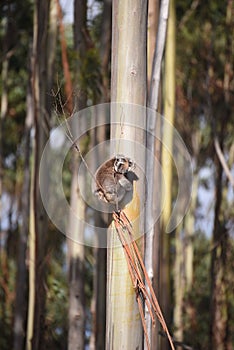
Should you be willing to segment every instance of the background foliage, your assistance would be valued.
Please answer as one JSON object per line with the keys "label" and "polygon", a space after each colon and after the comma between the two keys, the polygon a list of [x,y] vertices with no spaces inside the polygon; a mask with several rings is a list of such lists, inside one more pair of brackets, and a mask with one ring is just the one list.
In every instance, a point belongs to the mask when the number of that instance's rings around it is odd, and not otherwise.
{"label": "background foliage", "polygon": [[[206,349],[210,346],[212,321],[211,316],[212,301],[214,297],[214,276],[222,273],[221,288],[225,296],[225,303],[221,322],[225,322],[226,336],[222,349],[233,350],[234,338],[234,297],[233,293],[234,277],[234,228],[233,187],[220,165],[214,143],[214,138],[218,139],[225,160],[234,178],[234,77],[233,73],[234,51],[234,18],[232,1],[211,0],[207,2],[176,0],[177,27],[176,34],[176,113],[175,124],[191,154],[198,181],[195,210],[192,214],[194,219],[192,241],[194,252],[192,289],[186,292],[183,301],[183,342],[190,345],[193,349]],[[17,259],[20,242],[19,233],[22,223],[22,196],[25,149],[25,136],[26,100],[33,35],[33,1],[4,0],[0,5],[0,45],[2,49],[0,56],[2,73],[0,80],[0,95],[6,93],[8,102],[6,115],[1,115],[1,186],[0,277],[0,349],[5,350],[13,348],[13,330],[16,289]],[[68,332],[68,268],[66,258],[66,240],[49,222],[48,252],[45,257],[46,271],[45,287],[46,291],[45,326],[43,330],[45,349],[66,349]],[[103,1],[94,1],[90,6],[96,6],[97,10],[88,19],[88,34],[89,46],[83,59],[79,77],[79,92],[83,90],[87,91],[87,104],[92,105],[109,98],[103,95],[103,81],[110,76],[109,65],[104,74],[100,54],[100,40],[102,33],[102,18],[104,5]],[[85,276],[86,344],[89,344],[92,333],[91,302],[93,292],[93,268],[95,261],[95,254],[91,249],[85,248]],[[74,49],[71,24],[66,24],[66,33],[69,63],[73,81],[75,78],[76,61],[80,59]],[[64,81],[61,58],[61,47],[57,41],[54,83],[54,92],[61,85],[61,94],[64,99]],[[64,186],[65,192],[69,198],[71,176],[67,169],[64,174]],[[218,258],[216,254],[218,245],[222,246],[221,267],[213,267]],[[7,59],[7,77],[4,81],[4,63]],[[30,150],[35,134],[33,128],[30,137]],[[219,190],[221,194],[218,210],[216,194]],[[89,136],[85,148],[91,147],[92,141]],[[175,258],[175,251],[172,240],[172,263]],[[51,128],[59,122],[52,117]],[[186,244],[182,229],[181,240]],[[171,272],[172,282],[174,278],[172,267]],[[26,259],[27,268],[30,262]],[[217,178],[218,171],[222,175]]]}

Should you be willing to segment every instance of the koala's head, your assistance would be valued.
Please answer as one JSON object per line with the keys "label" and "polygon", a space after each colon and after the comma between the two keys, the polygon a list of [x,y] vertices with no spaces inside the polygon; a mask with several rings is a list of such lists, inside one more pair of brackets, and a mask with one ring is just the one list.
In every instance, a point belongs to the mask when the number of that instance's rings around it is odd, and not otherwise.
{"label": "koala's head", "polygon": [[115,157],[114,168],[115,172],[121,174],[125,174],[130,171],[134,169],[135,168],[135,164],[131,159],[126,157],[123,155],[118,155]]}

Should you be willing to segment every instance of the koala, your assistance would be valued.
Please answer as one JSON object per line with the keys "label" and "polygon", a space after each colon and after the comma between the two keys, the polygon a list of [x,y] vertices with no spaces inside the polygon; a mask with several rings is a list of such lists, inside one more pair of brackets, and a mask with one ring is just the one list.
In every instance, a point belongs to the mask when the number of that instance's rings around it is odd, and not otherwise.
{"label": "koala", "polygon": [[135,163],[130,159],[122,155],[118,155],[102,164],[97,170],[95,174],[96,184],[95,195],[99,196],[99,199],[105,202],[118,205],[122,201],[125,196],[126,192],[130,192],[133,191],[133,178],[129,175],[135,167]]}

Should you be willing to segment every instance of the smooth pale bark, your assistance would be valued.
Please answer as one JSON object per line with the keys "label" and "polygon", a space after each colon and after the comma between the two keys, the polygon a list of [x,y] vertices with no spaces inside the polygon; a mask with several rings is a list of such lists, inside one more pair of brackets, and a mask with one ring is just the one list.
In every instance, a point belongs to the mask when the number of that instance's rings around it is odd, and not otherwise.
{"label": "smooth pale bark", "polygon": [[[133,0],[114,0],[113,5],[112,67],[111,98],[112,102],[120,102],[140,104],[144,106],[146,102],[147,77],[146,74],[146,57],[147,1]],[[107,334],[106,349],[141,349],[142,345],[142,328],[134,289],[133,289],[128,270],[127,265],[122,247],[114,248],[119,242],[116,232],[113,230],[109,241],[108,260],[108,264],[107,309]],[[121,138],[145,144],[144,133],[128,128],[122,119],[121,124],[121,129],[111,124],[111,138]],[[140,180],[134,190],[133,201],[127,207],[125,213],[131,221],[139,216],[141,206],[144,202],[144,183]],[[120,108],[116,107],[112,109],[111,122],[120,122],[121,117]],[[133,158],[136,157],[136,150],[133,145],[131,150],[124,148],[120,141],[120,148],[115,152],[131,153]],[[137,219],[134,226],[135,233],[139,235],[140,227],[144,229],[144,223],[140,223]],[[144,115],[142,115],[142,127],[145,128],[146,120]]]}
{"label": "smooth pale bark", "polygon": [[[189,211],[184,219],[184,226],[180,225],[176,230],[175,239],[175,251],[174,274],[174,299],[175,301],[174,306],[173,321],[175,329],[174,333],[175,339],[181,342],[183,341],[184,320],[183,319],[183,308],[186,307],[184,303],[185,301],[185,293],[191,292],[192,285],[193,281],[193,263],[194,249],[193,238],[195,230],[195,212],[197,201],[198,179],[198,173],[196,172],[193,179],[193,184],[190,207]],[[182,231],[184,232],[184,237],[180,236]]]}
{"label": "smooth pale bark", "polygon": [[[35,264],[36,260],[35,253],[35,243],[36,239],[35,228],[35,221],[34,210],[35,212],[34,203],[34,183],[35,171],[34,162],[32,162],[31,174],[30,189],[30,196],[29,229],[28,249],[29,259],[29,290],[28,305],[27,328],[26,346],[27,350],[33,350],[32,340],[33,342],[33,333],[34,335],[33,328],[34,324],[35,302]],[[33,143],[32,153],[35,148],[35,144]]]}
{"label": "smooth pale bark", "polygon": [[[172,161],[173,139],[173,128],[167,125],[169,124],[164,122],[163,129],[162,160],[162,174],[165,185],[163,193],[162,202],[161,231],[162,236],[161,271],[160,300],[167,324],[170,325],[171,301],[170,263],[170,235],[165,231],[168,224],[171,213],[172,201]],[[175,57],[176,53],[175,50],[175,8],[174,1],[170,0],[168,24],[165,55],[165,77],[164,100],[164,116],[166,121],[173,125],[175,113]],[[166,350],[167,346],[165,343],[164,347]],[[167,144],[167,148],[163,146]],[[166,341],[162,340],[162,344]]]}
{"label": "smooth pale bark", "polygon": [[[146,204],[146,217],[147,217],[145,229],[146,233],[145,263],[148,274],[152,281],[155,290],[158,296],[159,288],[158,289],[159,276],[159,259],[160,233],[159,220],[154,227],[155,213],[160,213],[160,209],[161,203],[159,198],[153,206],[150,204],[154,202],[155,195],[157,191],[156,187],[160,182],[160,171],[159,167],[155,170],[155,165],[152,159],[146,159],[146,172],[148,175],[148,188],[153,190],[148,191],[148,200]],[[161,66],[164,50],[166,34],[168,14],[169,0],[163,0],[160,6],[160,10],[158,22],[158,28],[156,40],[154,44],[154,52],[149,95],[148,106],[154,110],[155,112],[158,111],[158,101],[160,86]],[[152,118],[147,120],[147,148],[154,154],[156,154],[156,157],[159,161],[161,150],[160,137],[155,140],[151,133],[155,133],[155,129],[160,136],[160,129],[161,127],[159,118]],[[153,330],[152,346],[157,347],[158,345],[158,334],[157,329],[157,325]],[[149,314],[147,311],[146,314],[147,330],[151,342],[151,319]],[[149,8],[151,12],[152,3]],[[155,21],[153,21],[155,27]]]}
{"label": "smooth pale bark", "polygon": [[[70,197],[71,216],[70,214],[67,230],[67,250],[69,273],[69,299],[68,322],[68,350],[80,350],[84,348],[85,325],[84,284],[84,245],[82,244],[84,231],[84,226],[82,223],[85,219],[85,204],[80,195],[77,179],[79,164],[79,154],[73,149],[71,162],[72,166],[72,173]],[[84,31],[86,27],[86,1],[82,0],[77,0],[74,4],[74,47],[77,53],[77,62],[75,72],[75,83],[79,89],[79,83],[80,69],[85,53]],[[65,88],[66,102],[65,109],[69,116],[73,111],[73,89],[68,59],[64,25],[62,21],[62,12],[60,2],[56,0],[59,20],[60,38],[62,58],[62,62],[65,81]],[[86,95],[82,93],[78,95],[76,103],[78,111],[86,106]],[[75,212],[83,220],[77,221],[72,214]],[[80,183],[85,181],[81,174],[80,179]]]}
{"label": "smooth pale bark", "polygon": [[185,282],[183,274],[183,267],[184,262],[183,255],[183,245],[181,235],[182,224],[176,229],[175,238],[175,251],[174,274],[174,304],[175,302],[173,318],[175,328],[174,333],[175,339],[181,342],[183,339],[183,304],[185,288]]}
{"label": "smooth pale bark", "polygon": [[147,65],[148,85],[150,89],[150,84],[152,75],[153,61],[154,53],[156,46],[157,34],[159,15],[159,0],[149,0],[148,11],[148,25],[147,46]]}
{"label": "smooth pale bark", "polygon": [[[84,245],[82,244],[84,233],[85,210],[86,206],[80,194],[77,180],[77,176],[79,167],[79,156],[76,150],[72,151],[72,174],[70,200],[71,213],[76,213],[81,220],[75,220],[73,215],[69,216],[68,233],[68,239],[67,243],[68,251],[69,281],[69,311],[68,320],[69,324],[68,335],[68,350],[80,350],[84,349],[85,337],[85,322],[84,267]],[[80,89],[79,80],[81,76],[81,65],[86,53],[86,49],[84,33],[86,29],[87,6],[85,0],[76,0],[74,4],[74,48],[76,52],[76,56],[75,81],[76,89]],[[68,64],[65,38],[62,36],[62,46],[63,66],[65,77],[66,97],[69,102],[68,111],[71,115],[73,109],[72,104],[72,90],[70,74],[70,70]],[[76,106],[76,111],[86,107],[86,91],[83,91],[77,95]],[[85,180],[81,174],[79,178],[80,183],[84,183]],[[62,34],[60,23],[60,33]]]}
{"label": "smooth pale bark", "polygon": [[[29,294],[28,307],[27,330],[27,340],[26,342],[27,350],[33,349],[34,325],[35,310],[36,298],[36,285],[35,287],[36,279],[36,226],[35,219],[36,205],[35,194],[36,190],[35,171],[35,151],[36,147],[34,138],[32,146],[32,151],[33,159],[31,167],[30,197],[30,206],[29,229],[28,251],[29,257]],[[38,5],[36,2],[34,6],[33,29],[33,52],[31,64],[32,66],[32,71],[31,75],[34,77],[32,87],[34,115],[36,111],[35,101],[35,97],[36,93],[35,88],[36,62],[37,47],[38,35],[38,15]],[[35,125],[35,114],[34,116],[33,124]]]}
{"label": "smooth pale bark", "polygon": [[[155,200],[156,198],[154,211],[155,213],[155,217],[158,217],[158,218],[153,228],[153,235],[152,250],[152,254],[151,261],[147,269],[149,272],[152,266],[153,275],[152,282],[153,288],[157,297],[160,298],[160,221],[159,217],[161,208],[160,197],[161,199],[161,167],[159,166],[161,159],[161,143],[160,139],[155,139],[155,156],[158,162],[158,166],[156,166],[155,171],[153,175],[154,181],[154,186],[153,193]],[[151,318],[147,314],[147,328],[149,329],[148,333],[152,331],[151,340],[151,345],[153,349],[158,349],[160,338],[159,330],[160,328],[159,322],[156,322],[155,327],[151,327]],[[160,133],[161,125],[161,120],[159,117],[156,124],[156,128]],[[147,257],[147,248],[145,254]]]}
{"label": "smooth pale bark", "polygon": [[190,207],[189,211],[186,216],[184,222],[185,241],[184,245],[185,255],[184,269],[185,273],[185,284],[186,292],[190,292],[192,288],[193,282],[193,274],[194,266],[193,268],[194,256],[194,244],[193,239],[194,241],[195,225],[195,212],[197,205],[197,198],[199,181],[198,172],[194,172],[193,182],[193,186],[192,190]]}
{"label": "smooth pale bark", "polygon": [[[166,38],[167,22],[168,18],[169,0],[162,0],[160,7],[159,22],[158,27],[158,31],[154,54],[152,71],[150,88],[149,95],[148,106],[157,112],[158,109],[158,104],[159,88],[161,72],[161,65],[164,49]],[[149,126],[153,131],[155,128],[155,123]]]}
{"label": "smooth pale bark", "polygon": [[[69,219],[69,225],[68,232],[70,241],[68,245],[69,269],[69,312],[68,349],[71,350],[84,350],[84,328],[85,320],[84,297],[84,246],[80,243],[76,243],[81,241],[84,230],[84,224],[83,226],[85,211],[85,204],[80,195],[77,180],[77,176],[79,165],[78,154],[74,152],[72,159],[72,172],[71,195],[71,200],[70,204],[72,213],[76,212],[79,213],[80,221],[71,219],[74,217],[73,213]],[[79,179],[80,183],[85,181],[83,177]]]}

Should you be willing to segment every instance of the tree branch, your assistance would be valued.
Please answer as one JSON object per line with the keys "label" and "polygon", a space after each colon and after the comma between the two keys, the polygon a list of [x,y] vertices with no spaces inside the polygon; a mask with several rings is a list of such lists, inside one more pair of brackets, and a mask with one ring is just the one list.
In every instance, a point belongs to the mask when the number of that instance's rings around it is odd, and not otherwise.
{"label": "tree branch", "polygon": [[222,151],[218,140],[216,136],[214,139],[214,144],[217,155],[222,166],[226,175],[230,182],[232,186],[233,188],[234,186],[234,179],[226,161],[224,155]]}
{"label": "tree branch", "polygon": [[168,16],[169,8],[169,0],[162,0],[162,2],[160,8],[159,22],[157,38],[156,46],[154,55],[152,71],[151,84],[150,88],[148,106],[156,111],[158,107],[158,97],[160,78],[161,68],[161,64],[165,45],[166,33]]}

